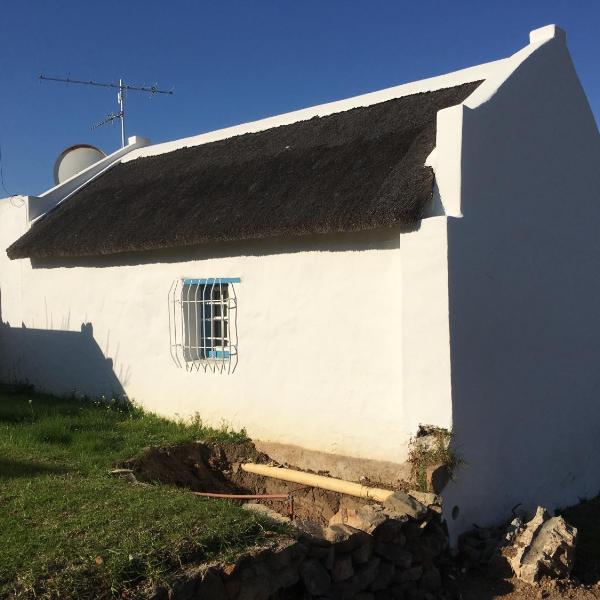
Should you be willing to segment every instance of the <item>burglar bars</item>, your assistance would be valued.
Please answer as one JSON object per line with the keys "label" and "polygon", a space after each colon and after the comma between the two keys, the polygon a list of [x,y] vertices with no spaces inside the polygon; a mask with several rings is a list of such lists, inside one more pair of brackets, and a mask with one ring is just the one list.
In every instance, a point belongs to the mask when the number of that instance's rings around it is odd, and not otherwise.
{"label": "burglar bars", "polygon": [[238,359],[237,320],[237,297],[234,284],[240,282],[240,278],[217,278],[189,279],[176,279],[171,285],[168,296],[169,315],[170,353],[175,365],[189,371],[200,370],[224,373],[234,373]]}

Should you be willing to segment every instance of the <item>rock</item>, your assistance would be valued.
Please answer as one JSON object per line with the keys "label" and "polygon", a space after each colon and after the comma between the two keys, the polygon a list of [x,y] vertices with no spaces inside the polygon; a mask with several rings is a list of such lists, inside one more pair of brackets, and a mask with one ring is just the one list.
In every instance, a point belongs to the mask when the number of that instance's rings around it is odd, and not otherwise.
{"label": "rock", "polygon": [[441,464],[436,465],[431,465],[426,467],[425,474],[428,490],[436,494],[440,494],[451,479],[451,472],[447,465]]}
{"label": "rock", "polygon": [[428,507],[434,505],[441,505],[440,497],[436,494],[432,492],[425,492],[414,490],[409,490],[408,495],[414,498],[418,501],[424,505]]}
{"label": "rock", "polygon": [[487,564],[491,561],[494,556],[498,554],[498,544],[497,540],[493,539],[489,539],[485,541],[485,545],[482,551],[482,562]]}
{"label": "rock", "polygon": [[309,549],[303,544],[299,543],[295,539],[290,539],[281,542],[278,548],[273,552],[265,555],[266,562],[271,570],[277,570],[292,566],[296,568],[307,554]]}
{"label": "rock", "polygon": [[[241,585],[237,599],[238,600],[267,600],[271,594],[271,580],[260,577],[261,578],[256,578],[246,581]],[[212,598],[209,596],[197,596],[200,598]]]}
{"label": "rock", "polygon": [[394,582],[401,584],[409,582],[415,582],[419,580],[423,574],[423,570],[421,566],[415,566],[402,570],[397,570],[394,577]]}
{"label": "rock", "polygon": [[376,577],[378,572],[379,566],[381,562],[379,558],[373,557],[367,564],[356,570],[353,578],[357,591],[362,591],[372,584]]}
{"label": "rock", "polygon": [[486,576],[496,579],[508,579],[512,576],[513,572],[507,557],[500,552],[498,552],[492,555],[492,556],[485,566],[485,571]]}
{"label": "rock", "polygon": [[412,554],[399,544],[391,543],[378,542],[375,547],[375,553],[379,556],[387,560],[403,569],[409,568],[412,563]]}
{"label": "rock", "polygon": [[412,595],[418,591],[418,587],[416,582],[406,582],[406,583],[394,585],[392,589],[396,590],[396,593],[402,592],[402,597],[401,595],[402,600],[408,599]]}
{"label": "rock", "polygon": [[325,535],[325,529],[315,522],[307,519],[296,518],[293,523],[296,528],[303,535],[307,536],[310,540],[311,544],[317,544],[317,540],[321,540],[321,545],[327,546],[328,542],[324,539]]}
{"label": "rock", "polygon": [[369,535],[362,531],[344,524],[335,524],[324,529],[324,538],[335,546],[337,552],[350,552],[363,543],[367,543],[371,539]]}
{"label": "rock", "polygon": [[524,525],[523,519],[519,517],[515,517],[506,528],[504,539],[506,543],[512,543],[516,536]]}
{"label": "rock", "polygon": [[412,521],[408,521],[402,528],[402,532],[405,537],[407,541],[413,541],[418,538],[422,535],[423,531],[419,523]]}
{"label": "rock", "polygon": [[445,538],[436,537],[436,536],[425,535],[410,544],[407,548],[421,561],[430,561],[439,556],[445,548],[447,541]]}
{"label": "rock", "polygon": [[326,546],[318,545],[310,545],[308,552],[308,556],[318,558],[323,560],[327,558],[329,554],[333,551],[333,547],[328,541]]}
{"label": "rock", "polygon": [[378,506],[366,505],[358,509],[352,509],[342,508],[329,520],[329,525],[340,524],[346,524],[356,529],[364,531],[369,534],[373,532],[379,525],[385,521],[387,517],[384,513],[382,508]]}
{"label": "rock", "polygon": [[327,571],[319,561],[315,559],[309,559],[304,561],[300,567],[300,575],[306,589],[311,595],[316,596],[324,594],[329,588],[331,584],[331,579],[329,574]]}
{"label": "rock", "polygon": [[250,502],[242,504],[242,509],[267,517],[276,522],[281,523],[290,523],[291,521],[288,517],[284,516],[277,512],[262,504],[256,503],[251,503]]}
{"label": "rock", "polygon": [[394,519],[389,519],[385,521],[375,529],[372,535],[377,541],[388,542],[397,541],[404,537],[403,532],[405,526],[409,524],[402,521]]}
{"label": "rock", "polygon": [[369,588],[372,591],[377,591],[384,590],[388,587],[392,580],[394,576],[395,572],[395,566],[388,562],[382,561],[379,565],[375,578]]}
{"label": "rock", "polygon": [[474,537],[472,531],[467,534],[463,534],[459,540],[459,549],[464,560],[471,565],[479,565],[483,560],[483,555],[485,547],[485,542],[476,537]]}
{"label": "rock", "polygon": [[383,503],[385,511],[388,515],[394,518],[411,517],[417,519],[424,517],[427,512],[427,508],[422,503],[401,491],[396,491],[386,499]]}
{"label": "rock", "polygon": [[425,535],[434,535],[445,540],[449,539],[448,538],[448,531],[446,525],[441,523],[441,519],[430,519],[425,530]]}
{"label": "rock", "polygon": [[328,547],[314,546],[310,547],[308,552],[308,556],[319,559],[324,566],[329,570],[332,568],[335,556],[335,553],[333,545],[329,545]]}
{"label": "rock", "polygon": [[577,532],[576,528],[568,525],[562,517],[549,517],[548,513],[543,507],[538,507],[535,516],[528,522],[523,530],[516,535],[512,548],[515,552],[507,552],[510,564],[516,576],[529,583],[537,582],[543,575],[559,578],[569,577],[573,564]]}
{"label": "rock", "polygon": [[397,600],[404,600],[405,596],[405,591],[402,585],[396,584],[397,585],[392,585],[389,589],[390,592],[392,597],[393,598]]}
{"label": "rock", "polygon": [[465,545],[461,550],[464,555],[469,562],[476,565],[481,562],[482,558],[482,552],[476,548],[470,545]]}
{"label": "rock", "polygon": [[373,551],[373,547],[372,543],[364,543],[355,549],[352,553],[352,558],[355,564],[360,565],[367,563],[371,557]]}
{"label": "rock", "polygon": [[290,587],[296,584],[299,580],[299,575],[297,567],[288,567],[284,569],[275,573],[274,577],[272,579],[272,591],[274,592],[278,590]]}
{"label": "rock", "polygon": [[331,577],[334,582],[340,582],[350,578],[354,573],[351,555],[345,555],[333,561],[332,572]]}
{"label": "rock", "polygon": [[224,583],[224,584],[228,598],[235,598],[238,596],[241,589],[241,583],[235,580],[231,580]]}
{"label": "rock", "polygon": [[330,546],[328,555],[323,559],[321,561],[325,568],[330,571],[332,570],[335,558],[335,550],[333,546]]}
{"label": "rock", "polygon": [[406,592],[405,596],[407,600],[436,600],[436,597],[430,592],[425,590],[415,589],[411,589],[410,591]]}
{"label": "rock", "polygon": [[422,576],[420,580],[420,587],[427,591],[434,592],[438,591],[441,587],[442,583],[441,575],[439,571],[435,566],[432,565],[424,571]]}

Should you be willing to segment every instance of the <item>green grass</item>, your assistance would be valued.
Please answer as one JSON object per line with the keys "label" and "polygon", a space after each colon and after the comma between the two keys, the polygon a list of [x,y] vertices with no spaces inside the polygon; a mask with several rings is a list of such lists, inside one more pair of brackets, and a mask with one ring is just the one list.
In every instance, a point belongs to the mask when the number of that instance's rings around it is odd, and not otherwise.
{"label": "green grass", "polygon": [[95,402],[8,391],[0,389],[0,597],[71,598],[108,598],[121,595],[144,581],[167,581],[174,572],[187,562],[231,558],[259,540],[275,525],[243,510],[233,503],[197,498],[184,491],[164,486],[134,486],[107,474],[114,462],[136,455],[147,445],[176,443],[198,439],[224,442],[246,440],[245,433],[205,427],[198,418],[190,423],[170,421],[136,408],[113,402]]}

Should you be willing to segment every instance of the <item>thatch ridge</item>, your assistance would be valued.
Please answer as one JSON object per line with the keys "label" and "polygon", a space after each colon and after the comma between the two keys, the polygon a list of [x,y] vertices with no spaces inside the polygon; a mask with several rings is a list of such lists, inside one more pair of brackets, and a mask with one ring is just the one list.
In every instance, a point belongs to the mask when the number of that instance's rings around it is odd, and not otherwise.
{"label": "thatch ridge", "polygon": [[287,125],[118,164],[48,213],[6,251],[11,258],[30,258],[104,255],[126,252],[195,246],[209,242],[365,230],[418,222],[432,193],[433,172],[423,164],[435,145],[436,115],[439,110],[462,102],[481,82],[476,82],[413,95]]}

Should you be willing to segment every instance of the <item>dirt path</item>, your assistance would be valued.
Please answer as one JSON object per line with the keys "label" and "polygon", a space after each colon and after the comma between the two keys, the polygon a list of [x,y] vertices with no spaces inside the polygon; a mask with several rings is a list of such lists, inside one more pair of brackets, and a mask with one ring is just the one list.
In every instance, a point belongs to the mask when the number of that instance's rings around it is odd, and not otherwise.
{"label": "dirt path", "polygon": [[566,599],[577,600],[595,600],[600,599],[600,588],[599,584],[591,585],[580,584],[573,582],[564,584],[559,582],[545,581],[539,586],[533,586],[525,583],[515,578],[507,579],[492,579],[480,574],[470,573],[458,585],[458,597],[462,600],[493,600],[497,599],[508,600],[562,600]]}

